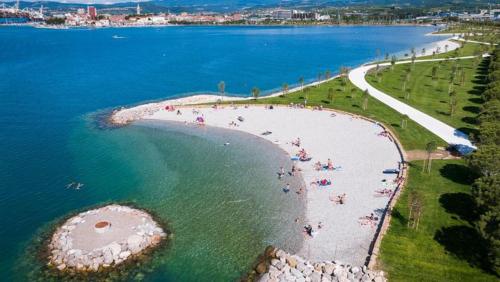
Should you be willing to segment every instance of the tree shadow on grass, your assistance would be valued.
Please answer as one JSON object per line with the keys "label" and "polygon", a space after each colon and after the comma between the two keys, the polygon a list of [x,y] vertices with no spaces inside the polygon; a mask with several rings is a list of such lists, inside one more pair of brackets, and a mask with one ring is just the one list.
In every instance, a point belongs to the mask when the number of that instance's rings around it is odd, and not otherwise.
{"label": "tree shadow on grass", "polygon": [[473,103],[477,104],[481,104],[483,103],[483,99],[479,98],[469,98],[468,100]]}
{"label": "tree shadow on grass", "polygon": [[471,185],[472,184],[474,179],[474,175],[470,168],[464,165],[454,164],[445,164],[440,170],[440,175],[456,183],[467,185]]}
{"label": "tree shadow on grass", "polygon": [[[472,133],[474,136],[478,136],[479,134],[479,130],[477,129],[472,128],[468,127],[459,127],[461,128],[457,128],[457,130],[462,132],[469,136],[471,136]],[[466,121],[464,120],[463,120],[464,122]]]}
{"label": "tree shadow on grass", "polygon": [[453,254],[459,259],[467,261],[471,266],[478,267],[489,272],[490,266],[487,260],[487,256],[488,250],[486,242],[474,228],[462,225],[458,226],[443,227],[434,234],[434,239],[445,248],[446,252]]}
{"label": "tree shadow on grass", "polygon": [[461,219],[471,223],[477,219],[475,204],[473,197],[469,194],[460,192],[458,193],[450,193],[442,194],[439,199],[440,204],[448,213],[457,215]]}
{"label": "tree shadow on grass", "polygon": [[465,106],[464,105],[463,110],[469,112],[476,114],[479,114],[481,110],[480,107],[474,106]]}
{"label": "tree shadow on grass", "polygon": [[402,226],[406,226],[408,222],[408,221],[400,212],[397,208],[394,208],[391,213],[392,218],[398,221]]}

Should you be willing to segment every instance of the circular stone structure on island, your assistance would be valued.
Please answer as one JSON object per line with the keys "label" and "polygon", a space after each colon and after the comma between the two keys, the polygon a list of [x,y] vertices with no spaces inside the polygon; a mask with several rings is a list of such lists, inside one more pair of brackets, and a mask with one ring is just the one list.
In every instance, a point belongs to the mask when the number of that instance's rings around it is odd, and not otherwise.
{"label": "circular stone structure on island", "polygon": [[49,264],[60,270],[91,271],[97,271],[102,267],[104,268],[117,265],[138,254],[145,250],[158,245],[167,235],[148,213],[134,208],[118,205],[108,205],[103,207],[83,212],[70,218],[59,227],[52,236],[49,246]]}

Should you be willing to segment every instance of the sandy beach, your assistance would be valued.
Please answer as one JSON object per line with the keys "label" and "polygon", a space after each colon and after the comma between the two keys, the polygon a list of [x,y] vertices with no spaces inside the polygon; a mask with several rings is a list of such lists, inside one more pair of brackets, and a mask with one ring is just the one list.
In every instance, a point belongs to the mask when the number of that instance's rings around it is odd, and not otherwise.
{"label": "sandy beach", "polygon": [[[306,197],[306,218],[299,218],[297,224],[302,225],[311,224],[314,236],[310,236],[304,233],[305,243],[299,254],[312,261],[330,260],[335,259],[358,265],[364,264],[379,221],[368,223],[359,219],[372,213],[380,219],[390,197],[379,195],[376,191],[382,189],[394,189],[396,174],[384,174],[383,170],[398,168],[401,157],[396,145],[389,137],[379,135],[384,130],[380,125],[349,115],[325,110],[321,111],[317,110],[282,107],[267,110],[264,106],[232,107],[218,108],[185,106],[179,108],[182,114],[161,108],[150,115],[143,116],[143,120],[171,121],[182,122],[189,126],[211,126],[246,132],[265,139],[277,145],[291,156],[295,156],[301,148],[305,149],[312,159],[306,162],[296,161],[297,168],[301,170],[296,176],[290,176],[291,167],[285,167],[286,176],[282,179],[284,188],[289,177],[303,177],[306,186],[301,194],[296,193],[302,187],[290,187],[289,197]],[[326,166],[328,159],[332,160],[335,170],[316,170],[314,164],[319,161]],[[312,183],[324,179],[331,181],[331,185],[323,187]],[[344,205],[335,203],[336,196],[346,193]],[[298,137],[301,141],[300,147],[291,144]],[[201,116],[205,125],[199,125],[195,120]],[[276,175],[281,169],[277,167],[275,171],[268,172]],[[285,193],[281,190],[267,193]],[[262,135],[265,131],[273,132],[267,135]],[[242,117],[244,121],[239,121],[237,117]]]}

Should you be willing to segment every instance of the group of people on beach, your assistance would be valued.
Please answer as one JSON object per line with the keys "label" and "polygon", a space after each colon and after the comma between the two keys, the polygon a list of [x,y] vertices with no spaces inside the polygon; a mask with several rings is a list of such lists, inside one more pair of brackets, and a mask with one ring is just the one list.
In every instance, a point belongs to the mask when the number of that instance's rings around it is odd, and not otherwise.
{"label": "group of people on beach", "polygon": [[333,171],[335,168],[331,159],[329,157],[326,165],[323,165],[320,161],[316,162],[314,166],[315,170],[320,171],[325,169],[331,171]]}

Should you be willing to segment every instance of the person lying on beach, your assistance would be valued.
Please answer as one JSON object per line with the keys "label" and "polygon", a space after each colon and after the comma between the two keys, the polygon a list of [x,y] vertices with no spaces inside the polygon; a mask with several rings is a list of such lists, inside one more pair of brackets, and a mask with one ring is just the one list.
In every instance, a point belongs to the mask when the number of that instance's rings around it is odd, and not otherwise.
{"label": "person lying on beach", "polygon": [[334,170],[333,164],[330,158],[329,158],[327,162],[327,169],[330,170]]}
{"label": "person lying on beach", "polygon": [[239,126],[236,122],[232,121],[233,122],[229,123],[229,127],[230,126],[238,127]]}
{"label": "person lying on beach", "polygon": [[314,166],[315,170],[319,171],[322,170],[323,166],[320,161],[319,161],[315,163]]}
{"label": "person lying on beach", "polygon": [[283,189],[284,192],[287,193],[290,191],[290,185],[288,182],[285,187]]}
{"label": "person lying on beach", "polygon": [[308,156],[307,152],[302,148],[296,156],[298,156],[300,161],[308,161],[312,159],[312,158]]}
{"label": "person lying on beach", "polygon": [[378,219],[379,218],[373,215],[375,214],[372,213],[368,216],[360,217],[359,219],[359,223],[362,225],[368,225],[372,227],[373,228],[375,228],[377,224]]}
{"label": "person lying on beach", "polygon": [[393,190],[385,188],[383,189],[377,190],[375,191],[378,197],[379,196],[385,196],[390,197],[392,195],[393,191]]}
{"label": "person lying on beach", "polygon": [[305,225],[304,228],[304,233],[305,233],[310,236],[312,237],[313,235],[313,231],[312,226],[308,224],[309,225]]}
{"label": "person lying on beach", "polygon": [[336,204],[345,204],[346,200],[346,194],[344,193],[345,194],[334,196],[330,196],[330,201],[334,202]]}
{"label": "person lying on beach", "polygon": [[296,164],[292,164],[291,173],[290,174],[291,176],[295,176],[296,171],[298,170],[296,166],[294,165]]}
{"label": "person lying on beach", "polygon": [[278,178],[281,179],[285,176],[285,172],[283,167],[280,167],[280,169],[278,173]]}
{"label": "person lying on beach", "polygon": [[326,186],[331,185],[331,180],[323,179],[322,180],[318,180],[314,182],[311,182],[311,185],[313,185]]}
{"label": "person lying on beach", "polygon": [[297,192],[296,190],[296,194],[300,195],[301,194],[303,193],[304,189],[305,188],[301,187],[300,188]]}
{"label": "person lying on beach", "polygon": [[301,141],[299,137],[297,139],[291,142],[292,146],[295,146],[300,147]]}

